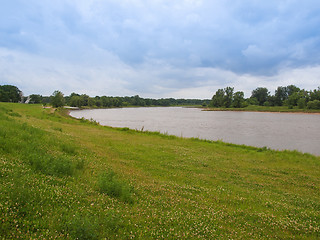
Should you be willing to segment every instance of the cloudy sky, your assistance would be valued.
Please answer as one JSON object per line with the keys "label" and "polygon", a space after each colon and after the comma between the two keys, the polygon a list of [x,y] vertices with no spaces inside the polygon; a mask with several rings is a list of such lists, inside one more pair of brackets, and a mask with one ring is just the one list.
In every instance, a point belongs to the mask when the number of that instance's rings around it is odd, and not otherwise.
{"label": "cloudy sky", "polygon": [[320,84],[320,0],[314,0],[172,0],[6,0],[0,0],[0,85],[9,84],[17,86],[27,95],[35,93],[50,96],[54,90],[60,90],[66,95],[75,92],[91,95],[129,96],[138,94],[142,97],[160,98],[164,97],[185,98],[211,98],[217,89],[232,86],[237,91],[244,91],[247,98],[256,87],[266,87],[273,93],[276,86],[286,86],[292,84],[308,90],[317,88]]}

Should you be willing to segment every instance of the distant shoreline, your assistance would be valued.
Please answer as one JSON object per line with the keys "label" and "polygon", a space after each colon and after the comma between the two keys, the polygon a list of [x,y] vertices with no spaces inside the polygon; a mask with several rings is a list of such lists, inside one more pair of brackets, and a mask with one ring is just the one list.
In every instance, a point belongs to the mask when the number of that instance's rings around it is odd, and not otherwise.
{"label": "distant shoreline", "polygon": [[204,108],[203,111],[222,111],[239,112],[253,112],[270,113],[283,113],[306,114],[320,114],[320,111],[302,111],[304,110],[298,111],[280,110],[274,110],[274,111],[270,109],[264,109],[266,110],[260,109],[255,110],[253,109],[236,109],[232,108],[228,109],[222,108]]}

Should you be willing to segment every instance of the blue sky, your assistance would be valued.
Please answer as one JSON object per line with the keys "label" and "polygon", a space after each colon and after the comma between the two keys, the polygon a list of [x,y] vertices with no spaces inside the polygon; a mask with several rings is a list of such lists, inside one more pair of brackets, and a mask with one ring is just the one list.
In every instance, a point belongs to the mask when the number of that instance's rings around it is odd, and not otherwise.
{"label": "blue sky", "polygon": [[277,86],[285,86],[293,84],[308,90],[317,88],[320,84],[320,0],[272,0],[266,1],[248,0],[96,0],[0,0],[0,84],[10,84],[18,86],[26,95],[36,93],[50,96],[54,90],[61,90],[66,96],[72,92],[85,93],[91,96],[101,95],[121,96],[138,94],[143,97],[211,98],[217,89],[232,86],[237,91],[244,91],[247,98],[255,87],[267,87],[272,93]]}

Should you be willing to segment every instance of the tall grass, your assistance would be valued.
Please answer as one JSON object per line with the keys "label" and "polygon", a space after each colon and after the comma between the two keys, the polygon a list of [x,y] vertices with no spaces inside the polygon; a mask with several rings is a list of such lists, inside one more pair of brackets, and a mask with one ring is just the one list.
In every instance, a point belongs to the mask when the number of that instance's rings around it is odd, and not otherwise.
{"label": "tall grass", "polygon": [[99,176],[98,181],[98,187],[100,192],[119,199],[125,202],[133,204],[133,198],[131,192],[132,194],[133,189],[129,186],[123,182],[118,179],[117,179],[116,175],[113,171],[109,170],[109,171],[101,173]]}

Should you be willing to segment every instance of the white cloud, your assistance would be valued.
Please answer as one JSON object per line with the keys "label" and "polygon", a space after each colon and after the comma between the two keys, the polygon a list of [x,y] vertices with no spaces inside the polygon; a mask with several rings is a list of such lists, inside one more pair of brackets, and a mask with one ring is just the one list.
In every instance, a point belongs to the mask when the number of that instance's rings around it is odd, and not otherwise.
{"label": "white cloud", "polygon": [[95,49],[99,54],[102,60],[100,63],[95,62],[93,65],[85,64],[73,64],[35,55],[2,49],[0,49],[0,73],[2,77],[0,84],[11,84],[16,85],[26,94],[38,93],[45,95],[49,95],[55,90],[60,90],[68,95],[72,92],[85,93],[91,96],[100,95],[104,95],[121,96],[138,94],[143,97],[161,98],[164,97],[187,98],[211,98],[217,89],[229,86],[234,87],[236,91],[244,91],[247,98],[251,96],[251,91],[258,87],[266,87],[273,93],[277,86],[285,86],[293,84],[308,90],[314,89],[319,86],[320,72],[320,66],[308,67],[292,69],[288,68],[283,70],[276,75],[272,76],[256,76],[248,74],[238,74],[226,70],[215,68],[176,68],[161,61],[154,61],[150,60],[145,64],[134,68],[124,63],[117,57],[101,49]]}
{"label": "white cloud", "polygon": [[187,97],[210,98],[217,89],[232,86],[250,96],[252,90],[259,86],[267,86],[271,91],[278,86],[293,84],[306,89],[314,89],[318,86],[320,59],[320,40],[318,28],[320,21],[320,1],[275,1],[261,2],[246,0],[229,0],[225,1],[211,0],[156,0],[152,1],[136,0],[89,0],[29,1],[25,3],[13,0],[3,4],[0,10],[0,84],[17,84],[26,94],[37,93],[49,95],[57,88],[67,94],[73,91],[93,95],[131,95],[138,94],[145,97]]}

